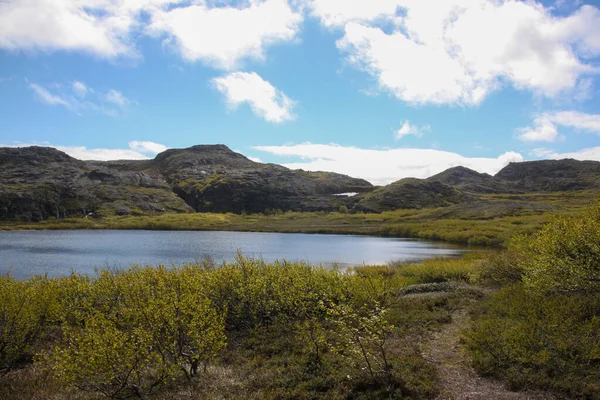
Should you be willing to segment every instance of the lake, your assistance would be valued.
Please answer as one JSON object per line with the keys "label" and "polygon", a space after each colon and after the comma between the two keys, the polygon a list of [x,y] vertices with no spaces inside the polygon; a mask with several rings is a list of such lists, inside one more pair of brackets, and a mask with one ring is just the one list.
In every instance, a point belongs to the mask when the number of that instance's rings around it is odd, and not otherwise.
{"label": "lake", "polygon": [[95,267],[128,267],[131,263],[144,264],[179,264],[201,260],[208,255],[218,262],[232,260],[239,249],[245,256],[262,257],[267,261],[282,260],[303,260],[316,265],[321,264],[327,266],[337,263],[342,267],[364,264],[384,264],[393,260],[410,260],[444,256],[457,256],[466,250],[450,244],[417,240],[346,235],[296,234],[242,232],[188,231],[135,231],[113,230],[64,230],[60,231],[22,231],[0,232],[0,273],[11,272],[16,279],[24,279],[32,275],[47,274],[52,277],[69,274],[73,270],[85,274],[93,274]]}

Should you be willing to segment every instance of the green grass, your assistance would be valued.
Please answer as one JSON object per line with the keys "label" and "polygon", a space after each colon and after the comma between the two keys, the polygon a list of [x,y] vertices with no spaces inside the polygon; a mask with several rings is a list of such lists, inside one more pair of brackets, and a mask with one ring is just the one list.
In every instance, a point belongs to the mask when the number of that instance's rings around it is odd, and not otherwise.
{"label": "green grass", "polygon": [[559,193],[516,195],[489,195],[484,202],[446,207],[415,210],[400,210],[385,212],[380,214],[307,212],[303,213],[293,212],[247,215],[207,213],[176,214],[172,213],[132,216],[108,216],[100,218],[77,218],[51,219],[37,223],[0,222],[0,230],[29,229],[133,229],[156,230],[214,230],[303,233],[356,234],[427,239],[482,246],[505,246],[513,235],[520,233],[529,234],[539,230],[552,214],[576,214],[599,195],[595,192],[576,192],[572,193]]}

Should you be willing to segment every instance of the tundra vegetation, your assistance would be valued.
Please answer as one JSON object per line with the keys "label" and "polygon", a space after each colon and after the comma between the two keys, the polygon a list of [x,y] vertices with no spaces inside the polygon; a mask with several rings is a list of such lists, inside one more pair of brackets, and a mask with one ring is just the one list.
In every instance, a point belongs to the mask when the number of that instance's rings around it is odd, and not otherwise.
{"label": "tundra vegetation", "polygon": [[457,309],[470,309],[471,322],[461,334],[479,373],[503,379],[517,389],[538,388],[581,399],[600,399],[600,201],[580,212],[553,215],[539,231],[516,234],[505,250],[469,253],[460,259],[437,259],[416,263],[394,263],[382,266],[362,266],[343,271],[313,266],[297,262],[268,262],[239,255],[235,261],[217,265],[211,260],[179,266],[135,266],[122,270],[99,270],[94,277],[72,275],[59,278],[36,277],[21,282],[8,275],[0,277],[0,398],[54,398],[61,399],[134,398],[328,399],[435,398],[441,391],[435,365],[422,354],[432,333],[450,323]]}
{"label": "tundra vegetation", "polygon": [[263,213],[245,214],[223,213],[171,213],[157,214],[140,212],[133,215],[106,215],[100,214],[86,218],[51,218],[38,222],[0,221],[0,230],[41,229],[133,229],[156,230],[219,230],[300,233],[360,234],[396,237],[408,237],[473,245],[506,247],[514,234],[530,234],[538,230],[554,215],[579,214],[598,194],[597,190],[590,191],[517,194],[495,194],[485,195],[485,200],[435,208],[410,209],[389,211],[377,213],[348,212],[341,206],[339,212],[297,212],[276,210],[268,210]]}

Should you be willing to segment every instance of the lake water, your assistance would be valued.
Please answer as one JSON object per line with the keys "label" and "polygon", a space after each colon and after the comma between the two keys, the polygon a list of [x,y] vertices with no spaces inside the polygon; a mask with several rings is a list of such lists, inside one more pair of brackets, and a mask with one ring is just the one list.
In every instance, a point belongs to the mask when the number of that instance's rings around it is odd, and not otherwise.
{"label": "lake water", "polygon": [[128,267],[131,263],[146,264],[178,264],[200,260],[205,256],[211,256],[215,261],[232,260],[240,249],[245,256],[263,257],[266,261],[283,260],[303,260],[316,265],[337,263],[342,267],[364,264],[383,264],[393,260],[408,260],[457,255],[466,250],[449,244],[416,240],[346,235],[291,234],[273,233],[186,231],[175,231],[67,230],[63,231],[24,231],[0,232],[0,273],[11,272],[15,278],[20,279],[39,274],[58,276],[68,274],[75,269],[78,273],[93,274],[95,267]]}

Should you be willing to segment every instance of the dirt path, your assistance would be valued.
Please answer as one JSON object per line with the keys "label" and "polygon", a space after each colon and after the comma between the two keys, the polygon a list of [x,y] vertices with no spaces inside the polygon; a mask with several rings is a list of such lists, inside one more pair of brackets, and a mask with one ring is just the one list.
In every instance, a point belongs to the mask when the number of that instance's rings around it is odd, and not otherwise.
{"label": "dirt path", "polygon": [[438,371],[442,392],[435,400],[550,400],[556,400],[560,399],[547,393],[533,392],[513,392],[500,382],[492,379],[480,377],[471,366],[468,355],[460,342],[460,331],[468,322],[468,317],[464,308],[455,312],[452,317],[452,322],[442,327],[440,331],[434,333],[432,339],[427,343],[427,347],[424,352],[424,357],[435,365]]}

